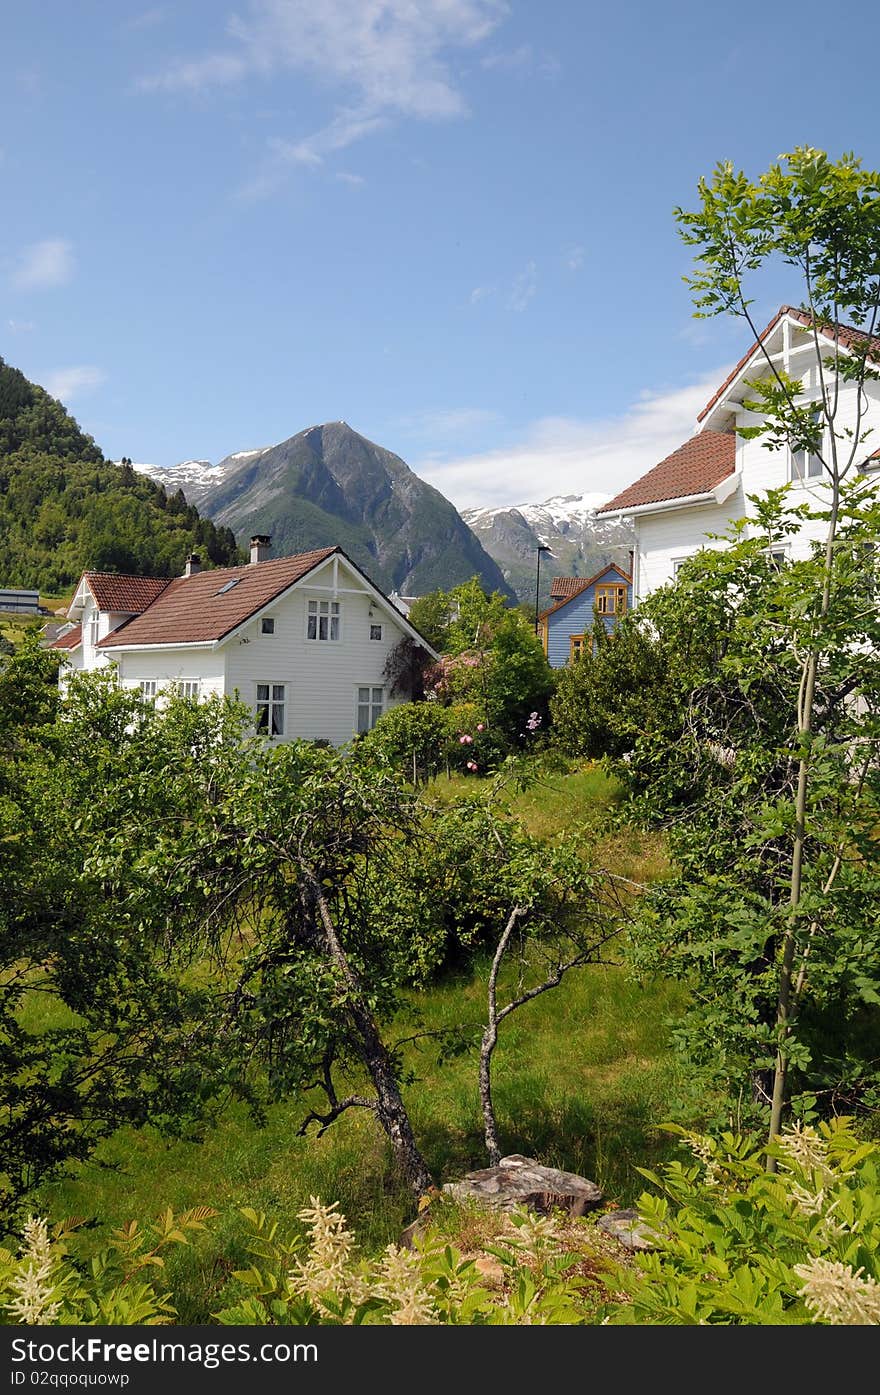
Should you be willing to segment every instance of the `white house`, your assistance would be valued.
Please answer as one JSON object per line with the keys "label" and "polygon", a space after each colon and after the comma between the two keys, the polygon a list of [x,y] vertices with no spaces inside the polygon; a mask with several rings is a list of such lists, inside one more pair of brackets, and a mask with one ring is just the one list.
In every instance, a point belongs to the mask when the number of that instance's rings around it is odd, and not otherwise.
{"label": "white house", "polygon": [[[812,322],[806,312],[784,305],[761,335],[761,346],[756,344],[744,356],[699,415],[695,434],[683,445],[596,512],[632,518],[636,529],[633,572],[634,605],[674,578],[679,565],[703,546],[720,546],[708,536],[724,532],[732,521],[755,515],[748,498],[790,483],[790,503],[809,501],[821,507],[828,490],[819,458],[786,448],[768,449],[761,438],[746,439],[736,434],[737,428],[758,424],[760,417],[746,409],[743,402],[754,397],[747,384],[770,374],[765,354],[794,378],[802,379],[803,405],[821,398],[821,391]],[[841,382],[835,429],[839,439],[846,430],[874,430],[864,443],[859,471],[880,468],[880,384],[868,381],[862,388],[862,418],[858,422],[858,388]],[[824,524],[810,520],[780,546],[780,554],[794,558],[807,556],[811,542],[823,536]],[[839,327],[837,346],[844,353],[865,337],[853,329]],[[823,359],[834,359],[835,342],[832,330],[817,330]],[[849,443],[844,438],[840,448],[847,454]],[[874,341],[880,359],[880,337]]]}
{"label": "white house", "polygon": [[153,700],[172,689],[196,699],[213,694],[236,696],[254,709],[256,726],[275,740],[324,739],[337,746],[372,728],[382,712],[406,699],[391,695],[385,671],[389,654],[406,637],[436,657],[422,636],[338,546],[288,557],[268,559],[269,538],[253,538],[249,565],[202,571],[196,557],[189,558],[184,576],[168,580],[87,572],[82,576],[67,615],[76,623],[51,646],[65,654],[65,671],[93,670],[114,662],[119,683]]}

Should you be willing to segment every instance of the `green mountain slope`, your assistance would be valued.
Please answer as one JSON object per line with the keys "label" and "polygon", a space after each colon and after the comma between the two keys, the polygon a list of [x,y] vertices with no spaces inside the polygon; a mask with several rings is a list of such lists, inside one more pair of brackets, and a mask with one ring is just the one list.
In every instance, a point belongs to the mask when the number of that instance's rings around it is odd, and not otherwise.
{"label": "green mountain slope", "polygon": [[206,564],[225,565],[236,560],[236,545],[231,531],[199,516],[179,492],[169,498],[162,487],[128,467],[106,461],[97,445],[55,399],[0,358],[0,586],[32,587],[55,594],[73,585],[85,568],[168,577],[182,572],[187,553],[197,551]]}
{"label": "green mountain slope", "polygon": [[198,497],[201,512],[234,529],[241,539],[252,533],[271,534],[275,556],[339,543],[383,590],[419,595],[440,587],[446,589],[477,575],[485,588],[512,594],[503,574],[447,499],[411,471],[401,458],[361,436],[343,421],[312,427],[275,446],[228,459],[215,468],[223,479]]}

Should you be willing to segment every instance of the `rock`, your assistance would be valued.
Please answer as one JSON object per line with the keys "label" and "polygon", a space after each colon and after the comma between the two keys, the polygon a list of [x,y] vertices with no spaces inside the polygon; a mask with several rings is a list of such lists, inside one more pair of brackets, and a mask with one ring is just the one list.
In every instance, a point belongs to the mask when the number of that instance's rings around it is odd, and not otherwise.
{"label": "rock", "polygon": [[504,1270],[500,1262],[491,1255],[484,1254],[477,1257],[474,1262],[474,1267],[488,1283],[499,1284],[504,1281]]}
{"label": "rock", "polygon": [[539,1212],[547,1213],[558,1207],[572,1216],[579,1216],[599,1205],[604,1197],[601,1189],[593,1182],[578,1175],[543,1165],[535,1159],[516,1154],[502,1158],[497,1166],[471,1172],[458,1181],[444,1184],[443,1192],[459,1200],[472,1200],[489,1207],[507,1210],[526,1205]]}
{"label": "rock", "polygon": [[602,1216],[596,1221],[597,1227],[614,1238],[626,1249],[632,1251],[646,1251],[656,1248],[657,1233],[640,1218],[638,1211],[631,1209],[618,1209]]}

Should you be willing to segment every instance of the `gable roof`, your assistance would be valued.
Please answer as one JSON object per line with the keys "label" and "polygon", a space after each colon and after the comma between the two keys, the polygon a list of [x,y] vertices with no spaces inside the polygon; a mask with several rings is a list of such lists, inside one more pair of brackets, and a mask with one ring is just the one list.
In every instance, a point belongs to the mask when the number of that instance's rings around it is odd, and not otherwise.
{"label": "gable roof", "polygon": [[82,626],[78,624],[73,626],[63,634],[52,642],[48,647],[55,649],[73,650],[79,647],[82,641]]}
{"label": "gable roof", "polygon": [[709,493],[735,470],[736,437],[734,433],[719,432],[708,428],[694,436],[609,502],[596,511],[600,514]]}
{"label": "gable roof", "polygon": [[99,650],[160,644],[182,644],[211,642],[221,639],[322,562],[342,549],[334,546],[297,555],[229,568],[219,568],[173,579],[145,611],[115,630],[98,644]]}
{"label": "gable roof", "polygon": [[588,579],[570,578],[564,579],[578,582],[578,587],[554,605],[543,611],[538,616],[538,620],[544,620],[550,615],[557,612],[583,593],[587,589],[598,582],[610,572],[616,572],[623,582],[630,586],[632,582],[632,576],[624,571],[616,564],[609,564]]}
{"label": "gable roof", "polygon": [[552,579],[550,590],[550,597],[558,599],[573,596],[589,584],[589,580],[579,577],[565,577],[559,576]]}
{"label": "gable roof", "polygon": [[[757,343],[753,343],[698,415],[697,421],[703,421],[717,404],[754,355],[760,351],[760,346],[773,332],[785,317],[791,318],[807,329],[813,329],[814,319],[808,312],[791,306],[783,305],[760,335]],[[839,324],[837,328],[837,342],[844,348],[858,352],[867,342],[870,346],[869,358],[880,358],[880,335],[870,335],[851,326]],[[832,328],[816,325],[817,332],[831,343],[836,339]]]}
{"label": "gable roof", "polygon": [[86,571],[82,578],[90,589],[100,610],[107,612],[128,613],[136,616],[146,610],[170,584],[169,579]]}

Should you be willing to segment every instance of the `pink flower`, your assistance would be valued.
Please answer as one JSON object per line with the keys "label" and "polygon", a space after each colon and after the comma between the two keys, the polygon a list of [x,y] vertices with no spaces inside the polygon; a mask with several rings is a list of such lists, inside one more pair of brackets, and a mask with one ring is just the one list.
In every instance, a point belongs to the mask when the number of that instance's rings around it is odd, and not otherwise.
{"label": "pink flower", "polygon": [[464,744],[466,743],[468,739],[466,735],[461,735],[459,739],[460,740],[460,744]]}
{"label": "pink flower", "polygon": [[467,769],[475,772],[478,768],[477,763],[473,761],[467,761]]}
{"label": "pink flower", "polygon": [[482,723],[478,723],[476,729],[479,733],[480,732],[484,730],[484,724]]}

